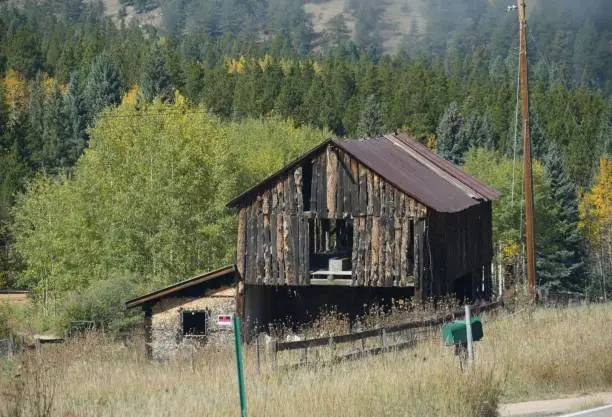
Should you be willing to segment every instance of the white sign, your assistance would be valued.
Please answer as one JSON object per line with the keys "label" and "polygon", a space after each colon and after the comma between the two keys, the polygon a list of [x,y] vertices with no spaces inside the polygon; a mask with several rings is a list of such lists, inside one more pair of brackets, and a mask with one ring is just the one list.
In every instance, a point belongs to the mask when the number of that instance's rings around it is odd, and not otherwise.
{"label": "white sign", "polygon": [[217,326],[219,327],[232,328],[233,326],[233,315],[229,314],[225,315],[218,315],[217,318]]}

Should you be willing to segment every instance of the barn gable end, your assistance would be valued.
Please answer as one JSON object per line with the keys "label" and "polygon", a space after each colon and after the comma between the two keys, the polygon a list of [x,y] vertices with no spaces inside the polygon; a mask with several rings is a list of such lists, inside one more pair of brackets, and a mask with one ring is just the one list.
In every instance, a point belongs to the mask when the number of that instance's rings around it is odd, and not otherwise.
{"label": "barn gable end", "polygon": [[230,202],[229,206],[240,208],[238,235],[237,270],[246,285],[291,286],[334,285],[377,287],[413,287],[416,296],[430,296],[453,290],[455,280],[467,275],[482,274],[491,259],[491,200],[497,198],[498,193],[405,136],[386,136],[367,140],[328,140]]}

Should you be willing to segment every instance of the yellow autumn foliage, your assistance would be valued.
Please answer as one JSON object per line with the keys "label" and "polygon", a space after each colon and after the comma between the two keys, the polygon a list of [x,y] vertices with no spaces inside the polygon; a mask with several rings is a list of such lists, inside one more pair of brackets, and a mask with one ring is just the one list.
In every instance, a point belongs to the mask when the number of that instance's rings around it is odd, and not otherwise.
{"label": "yellow autumn foliage", "polygon": [[280,61],[280,65],[284,75],[285,75],[289,74],[291,68],[294,64],[294,60],[293,60],[286,58],[282,58]]}
{"label": "yellow autumn foliage", "polygon": [[[226,71],[230,74],[245,75],[250,69],[259,68],[262,72],[267,70],[276,63],[280,66],[283,73],[285,75],[289,74],[291,68],[296,64],[295,60],[287,58],[282,58],[276,62],[274,57],[268,54],[259,59],[248,59],[243,56],[237,59],[229,57],[225,57],[224,60]],[[305,60],[299,61],[297,63],[301,68],[311,67],[315,73],[320,73],[322,69],[321,65],[315,61]]]}
{"label": "yellow autumn foliage", "polygon": [[506,264],[511,264],[517,260],[521,252],[521,247],[519,242],[513,241],[509,241],[502,244],[503,256],[504,260]]}
{"label": "yellow autumn foliage", "polygon": [[25,109],[27,106],[28,98],[26,85],[24,76],[16,71],[10,69],[3,81],[7,104],[10,110],[18,110]]}
{"label": "yellow autumn foliage", "polygon": [[427,148],[433,151],[437,150],[436,149],[436,136],[433,134],[429,134],[426,138],[426,144]]}
{"label": "yellow autumn foliage", "polygon": [[274,60],[272,56],[268,54],[267,54],[262,57],[262,58],[258,60],[258,64],[262,71],[264,71],[274,64]]}
{"label": "yellow autumn foliage", "polygon": [[140,88],[138,84],[135,84],[123,95],[121,103],[124,106],[135,106],[137,103],[138,99],[138,95]]}
{"label": "yellow autumn foliage", "polygon": [[237,74],[242,75],[247,72],[249,66],[248,62],[244,56],[240,56],[237,60],[233,58],[226,57],[224,61],[226,66],[228,74]]}
{"label": "yellow autumn foliage", "polygon": [[54,89],[56,84],[55,80],[47,73],[45,71],[42,75],[43,85],[43,90],[46,97],[50,96]]}
{"label": "yellow autumn foliage", "polygon": [[[612,161],[603,155],[600,160],[599,171],[595,178],[592,188],[582,194],[582,198],[580,199],[579,210],[580,217],[579,228],[588,241],[597,248],[606,249],[610,252],[610,244],[612,236],[612,207],[611,202],[612,198]],[[612,256],[612,252],[607,255]]]}

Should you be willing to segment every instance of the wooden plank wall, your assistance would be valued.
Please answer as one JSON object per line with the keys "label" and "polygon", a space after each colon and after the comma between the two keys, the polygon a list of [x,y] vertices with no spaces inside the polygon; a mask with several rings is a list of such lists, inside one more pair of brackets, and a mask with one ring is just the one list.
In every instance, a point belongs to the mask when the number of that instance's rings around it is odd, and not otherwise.
{"label": "wooden plank wall", "polygon": [[301,181],[302,181],[302,169],[298,168],[279,180],[276,185],[259,196],[245,208],[245,265],[244,279],[247,284],[282,285],[308,285],[310,280],[308,273],[309,267],[309,231],[308,220],[302,215],[303,205]]}
{"label": "wooden plank wall", "polygon": [[415,273],[414,262],[415,220],[426,215],[426,207],[405,195],[362,164],[342,151],[330,147],[313,160],[312,193],[310,208],[318,218],[354,218],[352,264],[354,285],[387,287],[412,285],[415,279]]}
{"label": "wooden plank wall", "polygon": [[[312,160],[312,178],[303,178],[302,168],[298,167],[279,180],[276,185],[262,194],[245,209],[245,230],[246,238],[242,244],[246,248],[244,277],[247,284],[282,285],[309,285],[309,255],[310,241],[316,233],[316,222],[309,223],[309,218],[328,219],[352,218],[354,227],[352,263],[354,285],[383,287],[412,285],[421,269],[415,267],[419,248],[415,248],[415,219],[424,218],[427,211],[426,207],[402,193],[356,160],[339,150],[329,147]],[[304,180],[311,180],[310,214],[304,215],[302,186]]]}
{"label": "wooden plank wall", "polygon": [[[245,207],[244,242],[239,239],[239,244],[245,248],[244,263],[244,276],[246,284],[281,285],[310,285],[309,251],[311,239],[316,246],[317,222],[309,222],[310,218],[327,219],[353,218],[352,285],[382,287],[415,285],[415,295],[425,297],[445,293],[453,288],[453,280],[467,273],[474,273],[489,265],[492,257],[491,224],[491,203],[480,204],[455,214],[436,213],[401,192],[359,162],[341,151],[330,147],[312,159],[312,178],[304,178],[301,166],[294,169]],[[310,210],[305,215],[302,191],[302,183],[311,180]]]}
{"label": "wooden plank wall", "polygon": [[320,218],[342,218],[363,216],[386,217],[402,209],[406,215],[414,217],[424,217],[427,211],[426,207],[407,196],[344,152],[330,147],[312,160],[313,165],[311,185],[312,192],[310,203],[310,211]]}
{"label": "wooden plank wall", "polygon": [[468,273],[479,274],[483,266],[489,270],[493,252],[492,247],[492,219],[491,202],[474,206],[458,213],[439,213],[432,211],[428,212],[427,221],[429,228],[425,235],[426,245],[430,249],[433,265],[433,282],[428,282],[427,295],[436,294],[444,294],[452,289],[454,280]]}

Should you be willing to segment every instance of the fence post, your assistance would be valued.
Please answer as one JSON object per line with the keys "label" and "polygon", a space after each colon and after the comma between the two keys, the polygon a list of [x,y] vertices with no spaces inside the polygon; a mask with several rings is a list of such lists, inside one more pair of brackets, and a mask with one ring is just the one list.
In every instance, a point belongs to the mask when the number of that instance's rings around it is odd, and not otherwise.
{"label": "fence post", "polygon": [[260,334],[257,334],[255,338],[256,356],[256,366],[257,374],[260,375],[260,343],[259,338],[260,340]]}
{"label": "fence post", "polygon": [[240,404],[241,413],[241,417],[247,417],[246,402],[246,394],[244,378],[244,373],[242,353],[240,329],[240,320],[239,316],[235,315],[233,317],[233,324],[235,347],[235,351],[237,370],[238,383]]}
{"label": "fence post", "polygon": [[471,317],[470,305],[466,303],[465,307],[465,311],[466,333],[467,338],[468,360],[468,364],[474,361],[473,338],[472,334]]}
{"label": "fence post", "polygon": [[271,344],[271,350],[273,365],[276,369],[277,365],[277,340],[273,340]]}

